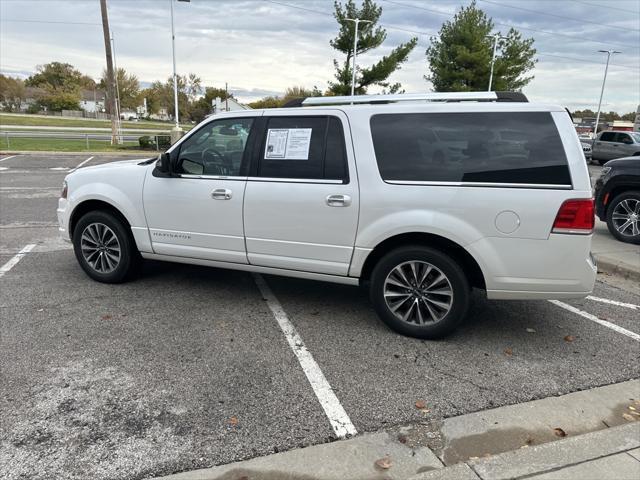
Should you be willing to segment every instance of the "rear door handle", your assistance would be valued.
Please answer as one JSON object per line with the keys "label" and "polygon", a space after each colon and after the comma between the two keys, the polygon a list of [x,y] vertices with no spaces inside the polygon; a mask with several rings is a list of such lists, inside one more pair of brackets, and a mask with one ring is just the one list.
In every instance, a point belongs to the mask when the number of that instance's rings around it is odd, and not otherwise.
{"label": "rear door handle", "polygon": [[326,198],[326,204],[331,207],[345,207],[351,205],[351,197],[348,195],[335,194],[333,195],[328,195]]}
{"label": "rear door handle", "polygon": [[232,191],[229,189],[215,189],[212,193],[211,195],[213,199],[218,200],[230,200],[232,197]]}

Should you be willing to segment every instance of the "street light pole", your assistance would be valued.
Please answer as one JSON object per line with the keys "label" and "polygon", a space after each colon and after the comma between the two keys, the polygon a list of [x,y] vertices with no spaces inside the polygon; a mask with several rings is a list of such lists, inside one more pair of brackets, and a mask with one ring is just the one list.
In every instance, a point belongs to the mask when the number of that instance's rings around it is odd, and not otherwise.
{"label": "street light pole", "polygon": [[493,51],[490,70],[490,76],[488,88],[487,92],[490,92],[492,87],[492,83],[494,71],[494,66],[496,57],[497,49],[497,43],[499,39],[507,39],[507,37],[501,36],[497,33],[493,35],[488,35],[487,38],[493,38],[494,43],[493,46]]}
{"label": "street light pole", "polygon": [[[178,94],[178,85],[176,67],[175,41],[175,37],[173,0],[169,0],[171,7],[171,23],[172,45],[173,74],[174,100],[174,111],[175,125],[172,131],[171,138],[171,144],[175,143],[182,135],[182,131],[179,124]],[[178,0],[176,1],[189,2],[191,0]]]}
{"label": "street light pole", "polygon": [[351,96],[353,97],[355,94],[356,66],[357,68],[357,49],[358,33],[359,23],[372,23],[371,21],[363,20],[357,18],[353,19],[347,17],[345,20],[354,22],[355,26],[354,38],[353,57],[352,75],[351,90]]}
{"label": "street light pole", "polygon": [[599,50],[598,53],[607,53],[607,58],[605,70],[604,75],[599,101],[596,119],[596,122],[594,128],[594,140],[597,132],[601,110],[601,105],[603,97],[607,75],[610,58],[613,54],[623,53],[622,52],[613,50]]}

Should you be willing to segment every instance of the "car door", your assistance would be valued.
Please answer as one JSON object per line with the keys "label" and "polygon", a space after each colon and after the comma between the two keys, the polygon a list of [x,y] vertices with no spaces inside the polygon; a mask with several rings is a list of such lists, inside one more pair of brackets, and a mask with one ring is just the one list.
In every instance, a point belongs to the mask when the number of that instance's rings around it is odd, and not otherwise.
{"label": "car door", "polygon": [[242,215],[246,175],[250,155],[246,146],[250,143],[252,128],[255,118],[246,116],[213,120],[200,127],[171,152],[173,175],[169,178],[147,174],[143,194],[143,203],[153,250],[158,254],[179,256],[238,263],[247,263]]}
{"label": "car door", "polygon": [[632,155],[635,152],[634,143],[630,135],[626,133],[618,132],[615,138],[616,142],[614,143],[616,156],[615,158],[618,158]]}
{"label": "car door", "polygon": [[613,158],[614,153],[613,153],[611,145],[615,137],[614,132],[602,132],[599,136],[594,143],[593,150],[592,155],[593,153],[594,158],[606,160]]}
{"label": "car door", "polygon": [[353,150],[345,140],[350,138],[347,118],[341,111],[325,110],[318,114],[294,114],[286,112],[275,113],[267,117],[248,180],[245,194],[244,217],[248,263],[255,265],[336,275],[347,275],[354,245],[358,219],[359,195]]}

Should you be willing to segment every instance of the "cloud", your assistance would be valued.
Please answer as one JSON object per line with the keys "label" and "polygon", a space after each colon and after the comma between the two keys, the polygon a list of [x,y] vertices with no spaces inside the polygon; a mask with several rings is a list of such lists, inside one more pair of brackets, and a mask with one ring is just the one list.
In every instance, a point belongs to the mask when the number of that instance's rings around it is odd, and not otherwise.
{"label": "cloud", "polygon": [[[287,87],[295,85],[325,89],[334,74],[332,61],[337,54],[328,43],[336,34],[332,0],[193,0],[174,3],[178,73],[196,72],[207,86],[223,87],[226,81],[239,99],[249,101],[267,95],[281,94]],[[625,112],[635,110],[640,101],[640,22],[639,3],[635,0],[619,0],[605,4],[575,0],[558,1],[550,0],[478,0],[478,6],[493,18],[497,30],[505,32],[513,25],[527,37],[534,37],[539,61],[534,71],[535,79],[524,91],[532,99],[580,108],[596,108],[604,71],[604,56],[596,50],[611,48],[624,51],[612,59],[604,98],[605,108]],[[98,1],[93,0],[1,1],[0,9],[0,71],[10,74],[27,74],[37,65],[55,60],[68,62],[97,79],[104,68],[104,47]],[[108,0],[111,29],[115,39],[117,64],[135,74],[145,83],[171,76],[171,31],[169,3],[152,0]],[[361,64],[371,64],[399,43],[418,35],[418,46],[392,80],[401,82],[406,91],[411,93],[428,91],[431,87],[422,77],[428,73],[424,52],[444,21],[449,20],[462,3],[466,6],[470,0],[377,0],[383,11],[381,22],[387,30],[387,39],[381,48],[362,56]],[[71,22],[79,24],[34,23],[33,20]]]}

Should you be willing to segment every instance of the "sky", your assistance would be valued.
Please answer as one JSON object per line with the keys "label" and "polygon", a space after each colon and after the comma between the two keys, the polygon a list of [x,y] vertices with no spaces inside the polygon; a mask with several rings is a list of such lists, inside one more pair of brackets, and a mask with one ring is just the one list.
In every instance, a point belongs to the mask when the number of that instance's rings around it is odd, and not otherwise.
{"label": "sky", "polygon": [[[317,87],[324,91],[334,74],[333,58],[343,59],[328,43],[339,30],[333,14],[333,0],[192,0],[174,3],[177,69],[179,74],[193,72],[200,76],[204,86],[224,87],[227,82],[231,92],[242,102],[249,102],[268,95],[280,95],[290,86]],[[495,30],[505,34],[512,25],[525,36],[534,38],[538,61],[533,72],[536,78],[523,90],[531,101],[559,104],[572,110],[585,108],[596,109],[603,79],[607,54],[597,50],[618,50],[623,53],[613,55],[609,68],[602,110],[624,113],[635,111],[640,104],[640,0],[477,0],[477,6],[494,19]],[[99,0],[0,0],[0,73],[26,78],[38,65],[54,61],[69,63],[97,80],[106,64]],[[172,73],[170,0],[107,0],[111,30],[114,37],[117,65],[136,75],[143,84],[169,77]],[[407,93],[432,92],[432,85],[423,78],[429,73],[425,51],[443,23],[471,0],[376,0],[383,10],[380,22],[388,32],[383,46],[358,58],[359,65],[370,65],[399,44],[417,35],[418,43],[406,64],[389,79],[400,82]]]}

